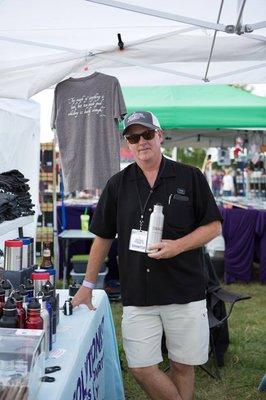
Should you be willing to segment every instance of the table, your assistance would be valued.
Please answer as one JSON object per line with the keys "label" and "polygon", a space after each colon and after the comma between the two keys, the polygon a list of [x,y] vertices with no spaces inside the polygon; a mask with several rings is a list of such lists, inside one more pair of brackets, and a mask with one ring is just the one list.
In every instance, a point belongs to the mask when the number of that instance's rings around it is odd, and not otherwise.
{"label": "table", "polygon": [[225,267],[225,279],[226,283],[230,283],[234,282],[238,279],[245,282],[250,282],[252,275],[252,267],[253,261],[258,261],[260,265],[259,275],[261,283],[266,283],[266,211],[253,209],[230,208],[219,208],[224,219],[222,227],[225,241],[224,263]]}
{"label": "table", "polygon": [[[97,307],[97,311],[90,311],[85,305],[75,308],[72,316],[65,316],[60,310],[60,322],[58,326],[57,339],[53,350],[65,349],[65,352],[57,359],[49,357],[46,361],[46,366],[60,365],[62,370],[49,375],[55,377],[55,382],[49,383],[42,382],[36,400],[86,400],[125,400],[122,377],[118,352],[115,333],[110,305],[106,293],[102,290],[93,290],[93,304]],[[61,307],[68,296],[68,290],[59,290],[60,301]]]}
{"label": "table", "polygon": [[[75,203],[70,203],[65,204],[65,208],[66,220],[67,224],[66,228],[70,230],[77,230],[81,228],[80,221],[80,215],[84,213],[86,207],[91,219],[97,205],[96,203],[90,204],[79,204],[81,202]],[[110,250],[108,254],[108,260],[106,264],[108,268],[108,280],[118,280],[119,276],[117,260],[117,240],[114,240],[111,246]],[[68,264],[71,257],[76,254],[88,254],[90,250],[90,245],[91,243],[85,240],[72,240],[68,245]],[[62,276],[63,266],[63,259],[65,256],[65,251],[62,245],[64,241],[59,241],[59,265],[60,277]],[[59,235],[62,230],[62,225],[61,216],[62,206],[57,204],[58,225]]]}
{"label": "table", "polygon": [[92,233],[89,231],[83,231],[79,229],[71,229],[69,230],[65,230],[61,232],[58,236],[62,243],[63,249],[63,290],[66,287],[67,273],[69,270],[69,246],[71,241],[84,240],[89,240],[87,239],[93,240],[96,236]]}

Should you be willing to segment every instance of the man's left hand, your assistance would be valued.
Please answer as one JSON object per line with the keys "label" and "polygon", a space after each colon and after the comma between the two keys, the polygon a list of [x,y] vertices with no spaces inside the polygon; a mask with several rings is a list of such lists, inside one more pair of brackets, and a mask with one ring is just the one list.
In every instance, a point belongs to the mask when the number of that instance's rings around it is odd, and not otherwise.
{"label": "man's left hand", "polygon": [[155,252],[147,253],[150,258],[158,259],[162,259],[171,258],[181,253],[182,251],[180,247],[179,242],[178,240],[162,240],[162,242],[149,246],[149,250],[156,250]]}

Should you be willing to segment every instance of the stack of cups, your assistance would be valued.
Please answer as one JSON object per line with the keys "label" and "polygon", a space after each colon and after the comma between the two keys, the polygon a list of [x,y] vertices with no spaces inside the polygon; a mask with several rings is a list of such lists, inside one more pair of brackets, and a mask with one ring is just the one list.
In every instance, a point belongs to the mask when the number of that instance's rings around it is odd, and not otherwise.
{"label": "stack of cups", "polygon": [[18,239],[20,240],[6,240],[5,243],[5,257],[4,266],[5,270],[12,271],[18,271],[22,269],[22,252],[23,244],[22,240]]}

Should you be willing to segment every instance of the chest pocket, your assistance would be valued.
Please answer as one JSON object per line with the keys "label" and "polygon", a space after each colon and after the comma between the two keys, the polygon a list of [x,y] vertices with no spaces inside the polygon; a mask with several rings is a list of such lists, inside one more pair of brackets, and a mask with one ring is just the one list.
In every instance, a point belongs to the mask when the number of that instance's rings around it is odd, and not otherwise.
{"label": "chest pocket", "polygon": [[171,198],[170,204],[167,205],[165,212],[165,222],[170,226],[176,228],[184,229],[188,228],[193,224],[194,220],[194,214],[192,205],[190,199],[186,196],[175,194]]}

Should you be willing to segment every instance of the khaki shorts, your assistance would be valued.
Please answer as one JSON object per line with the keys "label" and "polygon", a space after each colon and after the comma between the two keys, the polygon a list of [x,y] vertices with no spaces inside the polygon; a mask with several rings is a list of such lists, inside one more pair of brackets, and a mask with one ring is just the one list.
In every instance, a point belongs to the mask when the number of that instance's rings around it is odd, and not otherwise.
{"label": "khaki shorts", "polygon": [[166,340],[166,346],[168,350],[168,358],[173,361],[189,365],[197,365],[204,364],[208,359],[209,333],[208,319],[205,299],[204,300],[183,304],[174,304],[168,305],[143,307],[127,306],[123,308],[122,327],[123,344],[129,368],[142,367],[156,365],[162,361],[161,342],[162,334],[164,329]]}

